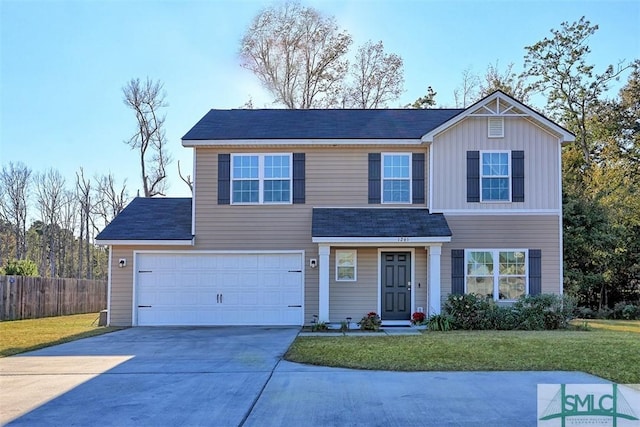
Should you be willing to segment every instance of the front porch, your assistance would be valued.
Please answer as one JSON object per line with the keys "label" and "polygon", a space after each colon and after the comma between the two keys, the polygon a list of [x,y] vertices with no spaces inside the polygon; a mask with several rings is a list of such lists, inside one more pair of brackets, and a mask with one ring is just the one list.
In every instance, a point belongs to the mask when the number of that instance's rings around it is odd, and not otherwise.
{"label": "front porch", "polygon": [[430,315],[440,313],[441,288],[440,277],[442,244],[451,241],[451,232],[442,214],[430,214],[425,208],[375,208],[371,209],[353,208],[314,208],[313,213],[313,242],[318,244],[319,258],[317,264],[319,279],[318,322],[340,323],[350,317],[355,324],[366,312],[374,311],[380,315],[384,326],[408,326],[412,312],[421,311]]}

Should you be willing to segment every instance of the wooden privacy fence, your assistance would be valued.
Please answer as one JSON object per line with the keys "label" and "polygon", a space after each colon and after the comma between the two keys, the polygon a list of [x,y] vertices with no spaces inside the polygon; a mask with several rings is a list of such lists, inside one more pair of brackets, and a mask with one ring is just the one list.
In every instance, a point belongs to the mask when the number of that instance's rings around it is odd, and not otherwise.
{"label": "wooden privacy fence", "polygon": [[53,278],[10,276],[0,276],[0,320],[10,320],[27,319],[96,312],[107,308],[107,280],[87,280],[68,278]]}

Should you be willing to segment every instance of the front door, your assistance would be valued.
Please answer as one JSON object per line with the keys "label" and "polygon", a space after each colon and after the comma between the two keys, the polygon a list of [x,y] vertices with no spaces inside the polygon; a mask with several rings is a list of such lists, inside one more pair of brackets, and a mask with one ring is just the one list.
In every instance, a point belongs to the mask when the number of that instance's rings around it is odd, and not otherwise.
{"label": "front door", "polygon": [[410,289],[411,275],[411,252],[382,252],[381,275],[381,281],[382,309],[381,318],[384,320],[409,320],[411,307],[411,293]]}

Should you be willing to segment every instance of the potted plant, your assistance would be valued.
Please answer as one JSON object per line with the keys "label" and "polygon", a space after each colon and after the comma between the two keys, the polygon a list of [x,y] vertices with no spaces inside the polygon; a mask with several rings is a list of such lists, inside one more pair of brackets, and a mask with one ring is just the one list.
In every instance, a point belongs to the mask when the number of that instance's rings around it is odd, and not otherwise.
{"label": "potted plant", "polygon": [[358,324],[361,330],[379,331],[381,326],[381,320],[379,315],[375,312],[369,312],[364,316]]}
{"label": "potted plant", "polygon": [[427,319],[425,313],[421,312],[414,312],[411,317],[411,326],[420,329],[426,329],[427,325]]}

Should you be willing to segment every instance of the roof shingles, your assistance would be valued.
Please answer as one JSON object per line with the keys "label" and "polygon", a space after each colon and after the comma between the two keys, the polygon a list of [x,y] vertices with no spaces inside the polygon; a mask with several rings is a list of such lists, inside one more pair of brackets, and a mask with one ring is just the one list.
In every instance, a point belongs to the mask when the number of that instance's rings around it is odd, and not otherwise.
{"label": "roof shingles", "polygon": [[189,240],[193,239],[191,226],[192,218],[192,198],[145,198],[137,197],[95,238],[99,241],[159,240]]}
{"label": "roof shingles", "polygon": [[286,110],[282,109],[260,110],[218,110],[212,109],[181,139],[185,141],[210,140],[296,139],[419,139],[424,135],[463,111],[462,109],[379,109],[361,110],[339,109],[313,110]]}
{"label": "roof shingles", "polygon": [[314,208],[312,219],[312,237],[437,237],[450,237],[452,233],[443,214],[432,214],[426,209],[378,208]]}

